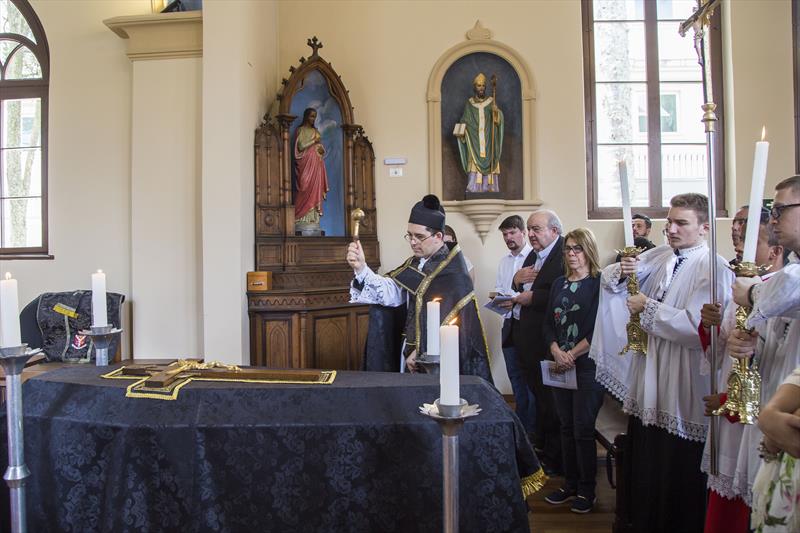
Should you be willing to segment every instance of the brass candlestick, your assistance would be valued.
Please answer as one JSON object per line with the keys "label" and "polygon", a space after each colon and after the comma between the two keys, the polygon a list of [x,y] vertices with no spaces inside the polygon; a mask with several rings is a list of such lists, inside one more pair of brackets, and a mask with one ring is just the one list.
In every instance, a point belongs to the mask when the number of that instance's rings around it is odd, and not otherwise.
{"label": "brass candlestick", "polygon": [[[631,313],[629,321],[626,326],[627,338],[627,344],[622,350],[619,355],[623,355],[629,351],[645,355],[647,347],[648,340],[646,332],[642,328],[639,313]],[[628,275],[627,284],[628,295],[634,295],[639,293],[639,285],[637,273]],[[627,246],[621,250],[615,250],[623,257],[636,257],[645,250],[635,246]]]}
{"label": "brass candlestick", "polygon": [[[737,359],[727,378],[727,401],[712,413],[715,415],[728,414],[739,416],[740,424],[753,424],[757,419],[760,409],[760,397],[761,381],[756,362],[749,369],[747,359]],[[768,270],[770,266],[759,266],[751,262],[743,262],[731,267],[737,277],[752,277],[762,274]],[[738,306],[736,312],[736,329],[750,333],[752,329],[747,327],[746,322],[751,311],[751,307]]]}
{"label": "brass candlestick", "polygon": [[352,237],[354,241],[360,240],[359,233],[360,225],[365,217],[365,212],[360,208],[356,208],[351,211],[350,218],[353,223],[352,230]]}

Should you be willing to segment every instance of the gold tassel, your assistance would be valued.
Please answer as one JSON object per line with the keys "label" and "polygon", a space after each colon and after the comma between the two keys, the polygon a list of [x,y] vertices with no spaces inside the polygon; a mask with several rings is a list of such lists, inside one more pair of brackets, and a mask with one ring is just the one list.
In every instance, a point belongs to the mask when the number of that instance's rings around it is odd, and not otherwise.
{"label": "gold tassel", "polygon": [[549,478],[545,474],[542,468],[541,468],[533,474],[522,478],[521,483],[522,492],[525,499],[536,492],[543,488]]}

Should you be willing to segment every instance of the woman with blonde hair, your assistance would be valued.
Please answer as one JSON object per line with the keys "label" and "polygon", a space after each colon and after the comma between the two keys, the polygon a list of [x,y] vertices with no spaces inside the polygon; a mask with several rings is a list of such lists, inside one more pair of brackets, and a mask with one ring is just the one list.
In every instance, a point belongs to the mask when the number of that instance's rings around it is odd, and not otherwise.
{"label": "woman with blonde hair", "polygon": [[577,390],[551,388],[561,428],[562,457],[566,485],[546,497],[547,502],[555,505],[573,501],[571,512],[586,513],[592,510],[595,500],[597,460],[594,436],[595,423],[603,398],[603,388],[595,379],[595,362],[588,357],[598,307],[601,269],[599,263],[596,239],[590,229],[578,228],[565,235],[564,252],[565,274],[553,282],[542,332],[560,372],[575,368],[577,379]]}

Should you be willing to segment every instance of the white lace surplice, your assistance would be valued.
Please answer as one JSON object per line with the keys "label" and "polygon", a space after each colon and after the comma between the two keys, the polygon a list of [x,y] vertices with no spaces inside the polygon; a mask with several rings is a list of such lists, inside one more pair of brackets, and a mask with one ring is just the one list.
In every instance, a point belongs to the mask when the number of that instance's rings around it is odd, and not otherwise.
{"label": "white lace surplice", "polygon": [[[709,394],[708,363],[703,352],[698,333],[701,306],[709,301],[708,247],[704,244],[681,252],[686,258],[673,275],[678,258],[670,246],[659,246],[640,255],[638,274],[641,291],[649,297],[640,321],[648,336],[647,355],[627,354],[628,363],[611,364],[606,360],[612,356],[610,345],[625,346],[625,336],[613,340],[614,332],[621,332],[628,317],[621,324],[609,325],[605,321],[620,320],[612,315],[619,306],[611,301],[617,298],[626,299],[626,283],[619,283],[621,265],[615,264],[604,269],[601,282],[605,305],[600,310],[594,336],[600,331],[602,339],[594,357],[598,364],[598,380],[608,388],[616,387],[615,394],[623,398],[623,409],[641,420],[644,425],[654,425],[682,438],[698,441],[705,440],[707,425],[702,397]],[[718,300],[725,306],[730,296],[733,277],[724,258],[718,256]]]}
{"label": "white lace surplice", "polygon": [[[756,424],[746,425],[737,422],[732,424],[726,418],[721,418],[719,423],[718,468],[719,476],[709,476],[708,486],[722,496],[731,499],[739,496],[748,506],[752,506],[752,489],[760,463],[758,447],[763,435]],[[800,322],[780,317],[774,317],[757,325],[759,338],[756,349],[756,357],[762,382],[760,404],[764,405],[769,400],[788,373],[800,363],[800,351],[796,350],[800,342]],[[734,360],[726,355],[720,378],[721,389],[725,387],[725,381]],[[707,441],[701,469],[707,472],[710,464],[710,449]],[[736,304],[731,302],[728,307],[735,310]]]}

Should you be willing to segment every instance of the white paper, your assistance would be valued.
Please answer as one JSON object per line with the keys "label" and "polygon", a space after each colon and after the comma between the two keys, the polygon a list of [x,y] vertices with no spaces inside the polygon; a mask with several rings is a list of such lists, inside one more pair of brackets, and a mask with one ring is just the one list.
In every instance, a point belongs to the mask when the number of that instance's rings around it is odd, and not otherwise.
{"label": "white paper", "polygon": [[563,372],[556,371],[557,362],[546,360],[541,362],[541,367],[543,382],[544,385],[567,389],[577,390],[577,376],[575,366]]}

